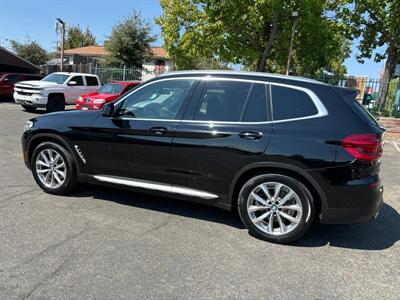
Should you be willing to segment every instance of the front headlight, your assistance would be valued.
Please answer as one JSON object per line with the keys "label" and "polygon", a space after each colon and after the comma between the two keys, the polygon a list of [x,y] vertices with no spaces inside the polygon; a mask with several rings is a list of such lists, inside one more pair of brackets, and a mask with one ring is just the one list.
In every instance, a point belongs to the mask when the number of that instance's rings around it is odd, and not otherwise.
{"label": "front headlight", "polygon": [[32,128],[34,123],[31,121],[29,120],[25,122],[24,131],[26,131]]}
{"label": "front headlight", "polygon": [[93,104],[96,105],[100,105],[105,103],[106,102],[105,99],[95,99],[94,101],[93,99]]}
{"label": "front headlight", "polygon": [[80,95],[77,100],[80,101],[84,100],[83,99]]}

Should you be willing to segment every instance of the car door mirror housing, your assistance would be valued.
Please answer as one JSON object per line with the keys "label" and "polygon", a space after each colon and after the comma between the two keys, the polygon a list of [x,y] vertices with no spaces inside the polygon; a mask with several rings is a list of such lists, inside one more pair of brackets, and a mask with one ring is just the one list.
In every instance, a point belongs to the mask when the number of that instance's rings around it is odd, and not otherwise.
{"label": "car door mirror housing", "polygon": [[75,81],[71,81],[67,84],[70,86],[74,86],[78,83]]}
{"label": "car door mirror housing", "polygon": [[103,106],[102,115],[108,117],[112,117],[114,114],[114,103],[107,103]]}

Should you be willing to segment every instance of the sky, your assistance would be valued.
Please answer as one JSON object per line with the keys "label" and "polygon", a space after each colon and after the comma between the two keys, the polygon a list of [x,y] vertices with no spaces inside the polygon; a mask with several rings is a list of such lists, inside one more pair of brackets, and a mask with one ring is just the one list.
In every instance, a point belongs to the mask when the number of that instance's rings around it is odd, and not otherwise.
{"label": "sky", "polygon": [[[102,43],[110,34],[113,26],[128,16],[133,9],[140,11],[142,16],[153,26],[153,34],[158,37],[153,46],[162,46],[162,40],[159,26],[155,24],[154,19],[161,14],[161,8],[158,0],[0,0],[0,45],[5,46],[9,46],[7,39],[14,39],[23,42],[29,39],[37,41],[48,51],[53,51],[59,38],[55,30],[55,19],[58,17],[64,20],[67,24],[74,25],[80,25],[82,29],[88,27],[96,37],[98,43]],[[352,53],[350,58],[344,61],[349,75],[364,75],[377,79],[384,62],[376,63],[372,60],[365,60],[364,64],[358,63],[355,58],[357,43],[352,45]]]}

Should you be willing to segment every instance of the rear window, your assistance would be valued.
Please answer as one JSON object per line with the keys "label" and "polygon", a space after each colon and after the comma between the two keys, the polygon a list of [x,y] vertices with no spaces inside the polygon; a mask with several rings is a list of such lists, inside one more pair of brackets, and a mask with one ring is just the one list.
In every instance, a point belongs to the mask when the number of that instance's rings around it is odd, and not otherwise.
{"label": "rear window", "polygon": [[88,86],[97,86],[99,85],[98,82],[97,78],[92,76],[86,76],[87,87]]}
{"label": "rear window", "polygon": [[373,125],[376,126],[380,127],[379,123],[376,120],[359,102],[355,99],[352,102],[352,107],[364,120]]}
{"label": "rear window", "polygon": [[314,103],[307,93],[297,89],[282,86],[272,85],[271,89],[272,91],[273,115],[274,120],[282,120],[298,118],[310,116],[314,115],[318,113],[318,111]]}

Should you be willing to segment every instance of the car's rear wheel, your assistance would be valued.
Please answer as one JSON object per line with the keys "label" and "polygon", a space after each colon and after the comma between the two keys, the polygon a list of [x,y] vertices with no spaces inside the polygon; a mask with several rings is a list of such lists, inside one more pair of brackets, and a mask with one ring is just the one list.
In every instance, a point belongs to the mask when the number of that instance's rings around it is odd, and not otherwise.
{"label": "car's rear wheel", "polygon": [[260,175],[252,178],[244,184],[239,194],[238,207],[240,216],[243,222],[251,234],[257,237],[271,242],[280,243],[289,243],[302,237],[309,229],[313,221],[315,209],[312,196],[308,189],[298,180],[288,176],[277,174],[270,174],[266,175]]}
{"label": "car's rear wheel", "polygon": [[56,96],[49,98],[46,108],[46,109],[48,112],[52,112],[63,111],[65,108],[65,101],[62,97]]}
{"label": "car's rear wheel", "polygon": [[30,112],[34,112],[36,109],[36,107],[29,106],[23,105],[22,104],[22,108],[27,111]]}
{"label": "car's rear wheel", "polygon": [[34,178],[37,183],[45,192],[53,194],[66,194],[75,188],[77,184],[76,174],[73,157],[65,148],[58,144],[51,142],[45,142],[38,145],[33,152],[31,162],[31,168]]}

